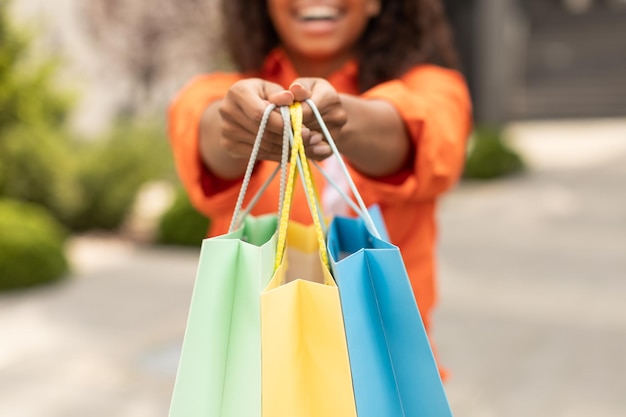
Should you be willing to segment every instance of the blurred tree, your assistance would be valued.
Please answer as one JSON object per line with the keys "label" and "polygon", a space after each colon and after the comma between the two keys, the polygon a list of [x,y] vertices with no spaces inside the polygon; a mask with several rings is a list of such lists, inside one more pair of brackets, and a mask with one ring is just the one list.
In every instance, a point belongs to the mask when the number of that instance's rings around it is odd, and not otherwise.
{"label": "blurred tree", "polygon": [[97,48],[108,57],[106,71],[120,71],[132,84],[123,113],[130,116],[140,113],[154,102],[159,89],[173,78],[188,77],[199,70],[213,69],[220,59],[214,60],[220,54],[216,49],[215,37],[218,32],[220,23],[216,17],[216,0],[153,0],[149,2],[143,2],[116,0],[91,0],[81,3],[81,13],[84,17],[85,31],[90,35]]}
{"label": "blurred tree", "polygon": [[71,230],[114,229],[120,225],[131,208],[136,192],[142,184],[152,179],[172,176],[171,158],[161,123],[135,121],[117,124],[95,140],[83,140],[70,130],[67,121],[73,106],[72,96],[60,87],[56,79],[59,62],[53,58],[38,56],[33,53],[33,36],[13,24],[9,16],[9,0],[0,0],[0,197],[30,202],[46,208],[58,220]]}
{"label": "blurred tree", "polygon": [[[0,0],[0,278],[0,290],[23,287],[57,280],[67,272],[68,266],[63,247],[65,236],[62,226],[40,205],[54,205],[64,197],[72,198],[64,192],[61,178],[66,172],[62,167],[54,164],[63,164],[62,159],[56,159],[65,151],[59,129],[65,122],[71,108],[71,97],[57,87],[53,79],[57,65],[54,60],[42,61],[33,57],[31,47],[32,38],[26,31],[16,28],[9,17],[9,0]],[[32,204],[6,198],[7,196],[36,203]]]}
{"label": "blurred tree", "polygon": [[57,87],[54,78],[58,63],[53,59],[43,60],[33,57],[31,46],[32,38],[28,33],[14,26],[8,16],[9,0],[0,0],[0,194],[45,205],[55,205],[57,200],[65,193],[55,187],[64,183],[60,178],[66,174],[64,163],[70,161],[64,158],[65,142],[63,135],[63,128],[72,106],[72,100],[69,94]]}
{"label": "blurred tree", "polygon": [[0,0],[0,134],[17,125],[24,124],[39,126],[51,124],[61,124],[65,122],[71,108],[72,101],[67,92],[56,87],[53,77],[58,66],[58,62],[52,59],[43,61],[33,58],[30,47],[32,39],[29,33],[14,26],[8,16],[9,0]]}

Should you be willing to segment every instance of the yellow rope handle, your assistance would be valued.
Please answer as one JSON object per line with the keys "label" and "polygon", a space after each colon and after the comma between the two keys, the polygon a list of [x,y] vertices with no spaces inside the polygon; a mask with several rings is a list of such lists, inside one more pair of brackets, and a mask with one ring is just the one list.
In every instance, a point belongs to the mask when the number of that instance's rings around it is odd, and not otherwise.
{"label": "yellow rope handle", "polygon": [[284,197],[281,210],[281,216],[279,220],[278,228],[277,247],[274,270],[277,270],[282,261],[286,243],[286,239],[289,217],[295,182],[296,167],[298,155],[298,140],[302,141],[302,137],[296,138],[294,135],[294,142],[292,146],[290,157],[287,181],[286,183]]}
{"label": "yellow rope handle", "polygon": [[304,184],[307,194],[320,254],[322,261],[326,267],[329,267],[328,256],[326,250],[325,240],[318,209],[316,204],[317,196],[314,183],[311,175],[309,163],[305,153],[302,136],[302,123],[303,117],[301,103],[297,102],[290,106],[290,111],[292,126],[294,137],[290,159],[289,175],[279,225],[278,239],[275,269],[276,270],[282,261],[283,253],[285,249],[290,206],[295,186],[295,168],[297,163],[297,159],[300,158],[304,180]]}
{"label": "yellow rope handle", "polygon": [[296,102],[290,108],[291,118],[294,131],[294,136],[299,136],[299,141],[300,145],[298,151],[302,165],[304,180],[312,217],[317,238],[321,258],[325,266],[329,267],[328,257],[327,254],[324,233],[321,225],[320,216],[316,202],[318,199],[314,183],[311,174],[309,162],[306,156],[302,138],[302,122],[303,116],[301,103]]}

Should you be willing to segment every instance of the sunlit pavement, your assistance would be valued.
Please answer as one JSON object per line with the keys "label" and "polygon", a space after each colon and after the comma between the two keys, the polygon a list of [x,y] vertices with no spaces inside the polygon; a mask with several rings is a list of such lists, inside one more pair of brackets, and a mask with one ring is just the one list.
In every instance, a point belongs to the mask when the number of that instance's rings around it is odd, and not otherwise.
{"label": "sunlit pavement", "polygon": [[[527,157],[533,169],[523,176],[487,183],[464,182],[442,201],[440,220],[440,303],[435,319],[435,336],[442,360],[452,373],[446,389],[456,417],[576,417],[580,416],[619,417],[626,415],[626,165],[626,121],[601,121],[594,123],[526,123],[509,128],[513,142]],[[59,285],[0,296],[0,417],[166,417],[198,259],[198,250],[138,246],[112,237],[86,236],[74,240],[69,247],[74,261],[74,276]]]}

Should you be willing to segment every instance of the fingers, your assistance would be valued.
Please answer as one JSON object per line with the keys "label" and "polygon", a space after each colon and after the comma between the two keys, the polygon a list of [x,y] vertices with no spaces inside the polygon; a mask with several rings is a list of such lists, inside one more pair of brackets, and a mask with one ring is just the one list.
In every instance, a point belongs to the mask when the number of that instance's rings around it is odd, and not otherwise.
{"label": "fingers", "polygon": [[288,106],[294,103],[295,97],[291,91],[287,90],[282,90],[269,96],[268,100],[277,106]]}
{"label": "fingers", "polygon": [[304,81],[297,81],[292,83],[288,90],[293,94],[294,100],[301,102],[311,97],[311,87],[307,87],[304,85]]}
{"label": "fingers", "polygon": [[[345,113],[337,92],[326,80],[313,78],[302,78],[297,80],[286,90],[279,85],[259,79],[250,79],[242,80],[234,84],[220,104],[219,111],[221,118],[222,146],[234,157],[249,158],[264,113],[269,103],[279,106],[288,106],[297,101],[301,102],[311,98],[316,104],[333,135],[337,134],[345,122]],[[260,145],[258,158],[262,160],[280,161],[282,153],[284,123],[279,110],[275,109],[269,116],[264,135]],[[332,154],[331,150],[320,131],[318,124],[309,107],[305,105],[303,109],[303,140],[307,157],[320,161]]]}
{"label": "fingers", "polygon": [[[341,130],[347,121],[347,114],[344,108],[339,95],[335,89],[327,80],[319,78],[299,78],[290,85],[289,89],[292,93],[295,101],[303,102],[308,99],[314,102],[327,127],[334,138],[338,138]],[[303,136],[307,157],[318,161],[326,158],[332,154],[332,150],[321,133],[321,129],[318,122],[311,109],[308,105],[303,105],[303,124],[311,130],[306,138],[303,130]]]}
{"label": "fingers", "polygon": [[338,102],[338,95],[335,89],[327,80],[319,78],[299,78],[291,84],[288,90],[293,93],[295,101],[303,101],[310,99],[315,102],[318,107],[322,107],[331,102]]}
{"label": "fingers", "polygon": [[[320,78],[299,78],[292,83],[289,89],[293,94],[296,101],[304,101],[309,99],[314,103],[328,127],[332,130],[336,130],[345,124],[347,120],[347,116],[339,95],[335,89],[327,80]],[[308,105],[303,106],[303,116],[304,124],[315,130],[319,130],[319,125]]]}
{"label": "fingers", "polygon": [[333,153],[328,143],[324,139],[324,137],[321,133],[316,131],[312,131],[305,127],[302,130],[303,141],[306,154],[308,158],[316,160],[321,160],[326,158]]}
{"label": "fingers", "polygon": [[[222,146],[232,156],[242,158],[249,158],[262,119],[269,102],[280,105],[294,101],[292,94],[278,85],[266,82],[262,80],[248,79],[234,84],[229,90],[220,105],[219,110],[221,121]],[[270,113],[259,152],[259,159],[277,160],[282,150],[283,121],[279,112],[274,111]]]}
{"label": "fingers", "polygon": [[[250,157],[252,150],[252,145],[247,142],[237,142],[226,140],[224,140],[223,147],[233,156],[246,159]],[[262,145],[257,154],[257,160],[268,160],[280,162],[282,149],[282,143],[280,146],[276,145],[269,147],[266,145]]]}

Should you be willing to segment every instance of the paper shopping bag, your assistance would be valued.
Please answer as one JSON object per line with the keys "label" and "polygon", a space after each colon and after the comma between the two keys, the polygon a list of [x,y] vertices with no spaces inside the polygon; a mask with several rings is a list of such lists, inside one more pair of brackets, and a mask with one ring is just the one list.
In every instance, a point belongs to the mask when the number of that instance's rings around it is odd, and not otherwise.
{"label": "paper shopping bag", "polygon": [[328,270],[320,259],[318,241],[312,226],[307,227],[291,221],[288,229],[286,255],[261,297],[262,359],[262,417],[355,417],[356,413],[346,341],[338,290]]}
{"label": "paper shopping bag", "polygon": [[330,224],[327,237],[331,265],[340,293],[350,360],[358,417],[448,417],[452,416],[436,364],[399,249],[388,241],[380,212],[376,207],[368,210],[381,237],[376,237],[361,218],[336,217]]}
{"label": "paper shopping bag", "polygon": [[260,294],[272,276],[275,261],[277,220],[275,214],[259,217],[246,216],[243,226],[231,233],[203,241],[185,336],[170,409],[169,417],[252,417],[261,415],[261,357],[260,324]]}

